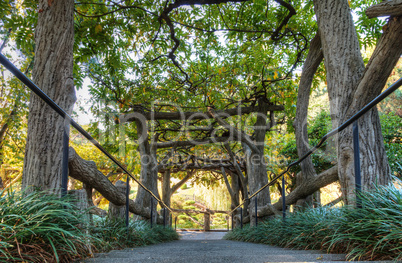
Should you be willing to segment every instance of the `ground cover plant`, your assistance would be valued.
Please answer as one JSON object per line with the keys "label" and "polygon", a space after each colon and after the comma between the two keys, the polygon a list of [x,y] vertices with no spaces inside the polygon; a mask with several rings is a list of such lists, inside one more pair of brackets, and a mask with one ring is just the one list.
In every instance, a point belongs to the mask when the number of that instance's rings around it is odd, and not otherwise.
{"label": "ground cover plant", "polygon": [[166,227],[154,224],[152,229],[148,222],[142,220],[134,221],[130,221],[129,228],[126,228],[125,220],[121,219],[112,220],[108,219],[98,218],[90,228],[91,235],[101,240],[109,247],[105,250],[116,249],[122,249],[128,247],[132,247],[141,246],[176,240],[179,238],[177,232],[170,227]]}
{"label": "ground cover plant", "polygon": [[[237,228],[225,236],[226,239],[268,244],[300,249],[319,249],[334,253],[347,253],[347,260],[402,260],[402,189],[394,185],[376,187],[374,191],[362,193],[362,208],[356,209],[351,207],[331,208],[322,207],[318,208],[310,208],[302,211],[289,214],[284,222],[280,216],[269,220],[253,228],[246,226],[242,230]],[[399,186],[402,182],[398,180]]]}
{"label": "ground cover plant", "polygon": [[24,191],[17,192],[8,190],[0,192],[0,262],[70,262],[75,259],[89,257],[95,252],[105,252],[112,249],[118,249],[130,246],[138,246],[178,239],[177,234],[171,229],[157,226],[151,229],[147,223],[139,221],[131,222],[128,230],[123,221],[101,219],[89,221],[85,219],[85,213],[80,212],[75,206],[73,200],[69,197],[61,199],[54,195],[42,192]]}

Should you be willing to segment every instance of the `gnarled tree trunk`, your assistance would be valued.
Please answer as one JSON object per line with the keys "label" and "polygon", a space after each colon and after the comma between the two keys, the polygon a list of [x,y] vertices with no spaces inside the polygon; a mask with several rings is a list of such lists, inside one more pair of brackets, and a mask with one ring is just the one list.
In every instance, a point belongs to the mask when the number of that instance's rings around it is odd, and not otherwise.
{"label": "gnarled tree trunk", "polygon": [[[253,151],[245,144],[242,143],[246,158],[246,164],[248,177],[248,181],[250,194],[254,194],[256,192],[261,188],[268,183],[268,179],[266,167],[266,162],[264,154],[264,145],[265,137],[267,130],[268,126],[267,121],[267,110],[264,109],[264,104],[260,99],[259,104],[261,109],[257,114],[257,118],[256,122],[254,126],[254,140],[256,148],[260,151],[257,152]],[[257,206],[261,207],[271,203],[269,187],[267,187],[259,193],[255,198],[257,198]],[[249,202],[250,225],[253,226],[255,225],[255,203],[254,199]]]}
{"label": "gnarled tree trunk", "polygon": [[[310,150],[307,128],[307,121],[310,92],[313,79],[318,67],[323,59],[323,54],[321,48],[320,36],[317,34],[310,43],[309,53],[303,66],[302,73],[299,85],[296,113],[296,117],[294,122],[297,150],[299,158],[300,158]],[[312,160],[311,156],[310,156],[300,163],[301,169],[301,178],[297,181],[297,185],[300,185],[316,176],[316,172]],[[305,206],[309,206],[313,204],[313,195],[306,197],[305,201],[297,205]],[[314,194],[316,201],[319,197],[320,193],[318,192]]]}
{"label": "gnarled tree trunk", "polygon": [[[73,54],[74,32],[74,0],[55,1],[40,0],[38,10],[44,10],[39,15],[35,35],[35,55],[33,73],[33,80],[44,92],[70,115],[76,100],[73,78]],[[32,94],[30,99],[28,123],[28,131],[22,183],[22,187],[34,186],[44,190],[60,193],[61,181],[62,148],[64,120],[38,97]]]}
{"label": "gnarled tree trunk", "polygon": [[[363,106],[380,93],[384,86],[388,77],[400,56],[402,47],[401,42],[401,23],[400,18],[391,19],[384,34],[379,42],[366,70],[360,53],[359,44],[350,9],[347,0],[338,1],[326,0],[316,0],[314,3],[325,61],[324,61],[327,72],[327,79],[333,127],[336,127],[345,121]],[[362,117],[359,121],[360,135],[360,152],[362,183],[363,191],[372,188],[374,183],[387,184],[390,179],[390,171],[385,151],[377,109],[373,109]],[[338,161],[339,177],[343,194],[347,204],[353,204],[355,195],[354,168],[354,163],[351,126],[338,135],[336,141]]]}
{"label": "gnarled tree trunk", "polygon": [[[335,166],[327,170],[314,177],[309,181],[305,182],[301,185],[297,186],[292,192],[287,195],[285,200],[287,206],[290,205],[295,204],[298,200],[303,199],[317,191],[321,188],[326,186],[338,180],[338,168],[339,167]],[[264,217],[274,215],[279,213],[276,211],[282,210],[282,197],[274,204],[269,204],[265,206],[258,209],[258,217]]]}
{"label": "gnarled tree trunk", "polygon": [[[75,151],[71,146],[69,149],[69,176],[70,176],[92,187],[105,197],[107,200],[117,206],[122,206],[126,204],[126,198],[125,194],[118,190],[115,185],[112,184],[104,174],[97,169],[96,164],[92,161],[88,161],[81,158]],[[129,200],[129,210],[130,212],[148,219],[150,218],[150,209],[136,204],[133,200]],[[159,224],[163,223],[163,219],[158,216],[157,221]]]}
{"label": "gnarled tree trunk", "polygon": [[[154,144],[150,145],[148,139],[147,121],[143,119],[138,119],[136,120],[138,139],[140,156],[141,160],[141,165],[140,182],[155,195],[159,197],[157,186],[158,172],[158,166],[156,158],[156,145]],[[139,185],[137,195],[135,201],[136,205],[147,208],[147,209],[151,209],[151,200],[152,202],[152,206],[154,221],[157,216],[156,210],[157,208],[157,201],[152,195]]]}
{"label": "gnarled tree trunk", "polygon": [[[109,204],[108,217],[112,219],[124,219],[126,214],[126,205],[114,205],[111,201]],[[130,186],[126,184],[127,183],[120,180],[116,182],[115,186],[117,190],[125,195],[126,195],[127,187],[131,188],[130,187]]]}

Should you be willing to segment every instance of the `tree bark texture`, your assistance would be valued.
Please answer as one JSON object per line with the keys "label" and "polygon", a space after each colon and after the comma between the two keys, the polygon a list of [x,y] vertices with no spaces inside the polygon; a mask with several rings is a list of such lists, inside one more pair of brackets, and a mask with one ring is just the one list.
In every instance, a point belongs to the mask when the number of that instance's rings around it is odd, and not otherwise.
{"label": "tree bark texture", "polygon": [[[321,48],[321,43],[318,33],[313,39],[310,44],[309,52],[303,66],[302,73],[299,85],[296,109],[296,117],[294,122],[296,141],[298,155],[300,159],[310,148],[308,137],[307,124],[308,108],[311,88],[313,79],[318,67],[323,59],[323,54]],[[315,176],[316,172],[313,165],[311,156],[310,156],[300,163],[303,181]]]}
{"label": "tree bark texture", "polygon": [[[116,186],[111,183],[103,173],[98,170],[95,163],[92,161],[88,161],[81,158],[75,151],[71,146],[69,152],[69,176],[70,176],[88,185],[90,185],[106,198],[110,202],[117,206],[122,206],[126,204],[126,196],[116,188]],[[133,213],[149,219],[150,217],[150,209],[139,205],[132,200],[129,200],[129,211]],[[159,217],[157,222],[163,222]]]}
{"label": "tree bark texture", "polygon": [[171,177],[171,173],[170,169],[168,169],[163,172],[162,183],[162,200],[166,205],[170,207],[171,199],[171,188],[170,183]]}
{"label": "tree bark texture", "polygon": [[[138,113],[142,115],[145,119],[150,120],[187,120],[191,119],[192,120],[207,119],[214,118],[210,112],[145,112],[140,110],[133,113],[129,113],[121,117],[121,122],[130,122],[135,121],[138,117]],[[227,116],[227,117],[231,116],[247,114],[254,112],[259,108],[257,108],[252,106],[248,107],[240,107],[224,110],[217,110],[216,113],[221,116]],[[285,106],[280,105],[267,105],[268,110],[273,111],[283,111]]]}
{"label": "tree bark texture", "polygon": [[[249,204],[248,195],[248,177],[244,176],[242,171],[238,163],[235,155],[230,147],[229,143],[225,143],[224,146],[228,152],[235,168],[236,172],[232,174],[232,182],[236,180],[235,178],[237,174],[237,182],[241,184],[241,189],[239,185],[239,190],[242,194],[242,200],[245,200],[243,207],[243,216],[247,215],[248,208]],[[235,219],[234,226],[237,226],[239,222],[238,218],[235,214]]]}
{"label": "tree bark texture", "polygon": [[[286,196],[286,206],[291,205],[297,202],[298,200],[303,199],[317,191],[321,188],[326,186],[338,180],[338,170],[337,166],[335,166],[321,173],[309,181],[305,182],[301,185],[296,187],[293,191]],[[276,214],[275,210],[282,211],[282,198],[280,198],[278,202],[272,205],[268,205],[259,209],[258,210],[258,217],[262,217],[269,216]]]}
{"label": "tree bark texture", "polygon": [[[111,219],[124,219],[126,214],[126,206],[124,205],[119,206],[112,204],[114,203],[109,203],[108,217]],[[127,187],[127,183],[120,180],[116,182],[115,186],[119,192],[120,192],[125,195],[126,195],[126,191],[128,186],[130,188],[129,184]]]}
{"label": "tree bark texture", "polygon": [[[402,54],[402,17],[397,18],[392,18],[388,23],[385,30],[376,47],[367,65],[362,78],[354,92],[352,101],[346,113],[345,119],[349,118],[380,94],[386,84],[388,78]],[[369,190],[374,188],[375,184],[385,185],[389,183],[391,178],[391,174],[385,149],[378,112],[375,107],[358,120],[359,128],[360,155],[362,182],[362,187],[363,191]],[[340,139],[340,148],[346,150],[342,151],[343,168],[346,172],[354,169],[353,162],[353,151],[350,146],[352,143],[352,135],[351,128],[345,131]]]}
{"label": "tree bark texture", "polygon": [[402,0],[395,0],[391,1],[387,0],[389,1],[384,1],[376,5],[369,7],[365,12],[368,18],[371,18],[385,16],[401,16],[402,14]]}
{"label": "tree bark texture", "polygon": [[[137,119],[136,123],[137,127],[138,140],[139,144],[138,148],[140,153],[141,163],[140,182],[155,195],[159,197],[157,186],[158,172],[158,166],[156,154],[156,143],[150,144],[148,140],[147,121],[143,120]],[[139,185],[138,184],[138,188],[137,195],[135,201],[136,205],[142,207],[149,209],[151,209],[151,201],[152,203],[153,214],[155,218],[153,220],[157,217],[157,207],[158,201],[153,198],[152,195]]]}
{"label": "tree bark texture", "polygon": [[228,177],[224,168],[222,166],[221,168],[221,173],[223,177],[225,184],[231,198],[231,209],[233,209],[237,206],[239,205],[239,187],[237,175],[236,177],[233,177],[232,175],[231,182],[229,182]]}
{"label": "tree bark texture", "polygon": [[[368,103],[367,98],[379,93],[386,83],[372,83],[368,86],[368,82],[361,80],[364,75],[372,79],[377,79],[381,76],[386,79],[389,75],[388,67],[378,68],[374,65],[377,70],[371,71],[372,75],[368,76],[368,71],[364,72],[364,66],[359,48],[359,44],[350,9],[346,0],[339,1],[322,0],[314,2],[324,57],[324,61],[327,72],[327,81],[333,127],[337,127],[345,121],[363,105]],[[360,134],[360,153],[362,181],[363,190],[373,188],[373,182],[385,185],[389,180],[389,169],[383,142],[378,114],[376,108],[359,119]],[[354,165],[352,137],[351,126],[337,136],[336,140],[339,177],[341,188],[347,204],[353,204],[355,196]],[[374,53],[372,59],[376,59],[380,62],[384,59]],[[358,88],[360,82],[365,87]],[[387,53],[386,49],[382,50],[382,54]],[[380,40],[379,45],[384,46]],[[391,47],[388,51],[396,49]],[[389,42],[388,38],[383,42]],[[358,92],[364,90],[363,94]],[[372,66],[368,65],[368,69]]]}
{"label": "tree bark texture", "polygon": [[[265,137],[267,130],[268,126],[267,121],[267,111],[260,99],[260,101],[258,102],[261,107],[260,111],[257,114],[256,122],[254,126],[254,140],[255,146],[258,150],[257,152],[250,149],[247,145],[243,144],[243,148],[245,153],[247,166],[248,182],[250,194],[254,194],[256,192],[261,188],[268,183],[268,179],[266,166],[266,162],[264,154]],[[263,190],[256,196],[254,198],[257,198],[257,206],[261,207],[271,203],[269,187],[267,187]],[[250,225],[253,226],[255,225],[255,203],[254,199],[251,199],[249,205]]]}
{"label": "tree bark texture", "polygon": [[[33,82],[39,87],[62,108],[70,115],[76,100],[73,78],[73,55],[74,33],[74,0],[56,1],[39,0],[38,10],[44,10],[38,14],[38,22],[35,33],[35,55],[33,73]],[[28,131],[23,174],[22,187],[34,186],[44,190],[49,190],[60,194],[61,182],[62,144],[63,138],[64,120],[38,97],[32,94],[30,98],[28,125]]]}
{"label": "tree bark texture", "polygon": [[86,222],[84,223],[89,223],[91,218],[89,212],[88,214],[88,209],[89,207],[88,202],[87,195],[85,190],[69,190],[68,193],[71,196],[75,199],[75,202],[74,203],[78,210],[79,210],[84,213],[85,213],[85,217],[84,217]]}
{"label": "tree bark texture", "polygon": [[[297,147],[298,157],[301,158],[304,154],[308,152],[310,148],[308,136],[307,125],[308,109],[311,87],[314,76],[323,58],[323,54],[321,48],[321,43],[319,34],[315,34],[317,35],[312,39],[307,57],[303,66],[302,73],[299,85],[296,109],[296,117],[294,122],[296,142]],[[300,163],[301,169],[300,181],[296,184],[301,184],[305,181],[317,175],[312,161],[312,157],[308,156],[304,161]],[[313,196],[310,196],[305,199],[304,205],[308,206],[312,204]],[[319,192],[315,194],[319,196]]]}

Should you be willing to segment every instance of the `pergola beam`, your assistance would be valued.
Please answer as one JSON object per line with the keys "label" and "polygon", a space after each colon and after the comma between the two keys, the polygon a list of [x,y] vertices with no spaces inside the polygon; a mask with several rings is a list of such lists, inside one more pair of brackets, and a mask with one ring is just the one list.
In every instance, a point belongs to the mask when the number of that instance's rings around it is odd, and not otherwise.
{"label": "pergola beam", "polygon": [[[139,110],[135,110],[132,112],[124,115],[120,118],[122,122],[134,122],[138,117],[138,113],[144,116],[146,120],[191,120],[214,119],[210,112],[146,112]],[[259,111],[259,106],[250,106],[248,107],[240,107],[224,110],[220,110],[214,111],[218,116],[227,117],[246,114]],[[266,105],[268,111],[283,111],[285,106],[279,105]]]}

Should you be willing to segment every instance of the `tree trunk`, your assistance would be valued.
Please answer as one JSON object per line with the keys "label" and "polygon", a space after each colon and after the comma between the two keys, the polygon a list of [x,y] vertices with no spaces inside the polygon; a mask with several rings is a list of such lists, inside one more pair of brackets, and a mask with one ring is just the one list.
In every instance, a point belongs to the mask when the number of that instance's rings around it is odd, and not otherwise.
{"label": "tree trunk", "polygon": [[388,0],[380,3],[376,5],[369,7],[365,12],[368,18],[371,18],[383,16],[401,16],[402,14],[402,0]]}
{"label": "tree trunk", "polygon": [[[243,148],[245,152],[247,167],[248,181],[250,194],[254,194],[256,192],[261,188],[268,183],[268,179],[266,167],[266,163],[264,155],[264,145],[265,137],[267,129],[267,112],[264,108],[263,102],[261,100],[258,102],[261,108],[257,114],[257,118],[256,122],[254,126],[254,142],[258,152],[253,151],[245,144],[243,144]],[[261,207],[271,203],[269,187],[267,187],[258,194],[255,198],[257,198],[257,206]],[[255,225],[255,200],[250,200],[249,207],[250,223],[251,227]]]}
{"label": "tree trunk", "polygon": [[170,183],[171,173],[170,169],[168,169],[163,172],[162,187],[162,200],[166,205],[170,207],[171,197],[172,194],[171,191]]}
{"label": "tree trunk", "polygon": [[[304,183],[296,188],[290,193],[286,197],[286,206],[290,205],[295,204],[298,200],[303,199],[317,191],[321,188],[326,186],[338,180],[338,170],[337,166],[335,166],[321,173],[309,181]],[[273,215],[277,214],[277,210],[282,210],[282,198],[280,198],[277,203],[271,205],[271,204],[265,206],[258,209],[258,217],[264,217]]]}
{"label": "tree trunk", "polygon": [[[52,99],[70,115],[76,100],[73,78],[73,55],[74,33],[74,0],[56,1],[39,0],[38,10],[44,10],[38,14],[38,21],[35,34],[35,55],[33,73],[33,81]],[[22,183],[22,188],[33,186],[60,194],[61,190],[61,172],[64,120],[36,95],[31,95],[29,107],[28,128],[27,140]]]}
{"label": "tree trunk", "polygon": [[[72,147],[70,147],[69,156],[69,176],[70,176],[88,185],[90,185],[107,199],[108,201],[113,203],[114,205],[121,206],[126,204],[126,197],[124,193],[119,192],[117,188],[111,183],[105,175],[97,169],[96,164],[92,161],[88,161],[81,158],[75,151]],[[150,209],[136,204],[133,200],[129,200],[129,211],[133,213],[141,216],[148,219],[150,218]],[[157,223],[163,223],[162,217],[158,217]]]}
{"label": "tree trunk", "polygon": [[[147,121],[139,118],[136,122],[138,138],[140,158],[141,158],[141,165],[140,182],[155,195],[158,196],[157,182],[158,176],[158,166],[156,158],[156,144],[150,145],[148,140]],[[157,201],[153,196],[138,184],[138,188],[137,195],[135,201],[136,205],[150,209],[151,207],[151,200],[152,202],[154,221],[157,216]]]}
{"label": "tree trunk", "polygon": [[[238,163],[235,155],[230,147],[229,143],[225,143],[224,146],[228,152],[235,168],[236,172],[237,173],[232,173],[232,183],[237,181],[237,185],[240,181],[241,189],[238,185],[239,190],[242,194],[242,200],[245,200],[243,207],[243,217],[247,216],[248,206],[249,208],[248,191],[248,177],[244,176],[242,171]],[[237,227],[240,223],[240,215],[238,211],[235,212],[234,221],[234,227]],[[237,180],[235,178],[237,175]]]}
{"label": "tree trunk", "polygon": [[231,182],[229,182],[225,169],[222,167],[221,168],[221,173],[223,177],[225,184],[231,198],[231,209],[233,209],[237,206],[239,205],[239,188],[237,175],[234,179],[233,176]]}
{"label": "tree trunk", "polygon": [[[380,94],[386,83],[388,78],[402,54],[402,17],[391,19],[386,26],[386,28],[375,49],[366,67],[363,77],[356,88],[350,105],[346,114],[345,119],[349,118],[373,99]],[[387,185],[391,179],[391,174],[385,149],[378,112],[376,107],[359,119],[360,160],[361,162],[362,190],[366,191],[374,188],[376,184]],[[352,144],[352,134],[351,129],[345,131],[343,136],[340,141],[340,147],[347,150],[342,152],[342,158],[344,166],[344,171],[353,170],[353,152],[351,147],[348,146]]]}
{"label": "tree trunk", "polygon": [[[400,56],[400,35],[394,35],[387,31],[383,34],[390,36],[379,43],[385,49],[373,54],[372,60],[376,60],[370,68],[374,66],[376,70],[364,72],[364,65],[360,53],[358,40],[351,14],[347,1],[316,0],[314,3],[322,45],[327,73],[327,79],[333,127],[337,127],[363,106],[369,102],[368,98],[372,98],[383,89],[386,80],[395,64],[381,68],[376,66],[387,59],[393,61]],[[374,109],[359,119],[360,134],[360,153],[362,181],[363,190],[373,188],[373,183],[386,184],[390,181],[389,167],[385,152],[377,110]],[[346,204],[353,204],[355,198],[354,163],[351,126],[339,134],[336,140],[339,175],[341,187]],[[368,78],[382,80],[376,83],[361,81],[363,75]],[[399,52],[396,58],[382,56],[385,54],[390,55]],[[399,41],[390,46],[385,45],[388,41],[394,42],[395,40]],[[400,24],[399,20],[395,21],[393,19],[390,23]],[[358,88],[360,82],[365,87]]]}
{"label": "tree trunk", "polygon": [[[311,41],[308,55],[302,69],[302,73],[299,85],[296,113],[296,117],[294,122],[296,141],[298,156],[300,158],[309,151],[310,147],[309,142],[307,128],[307,121],[309,100],[311,87],[314,76],[323,58],[323,54],[321,48],[321,42],[318,33]],[[311,156],[309,156],[300,164],[301,170],[300,180],[297,180],[297,186],[316,176],[316,171],[315,171]],[[298,205],[305,206],[309,206],[313,204],[313,195],[308,197],[307,197],[303,203]],[[315,196],[320,194],[318,191]]]}
{"label": "tree trunk", "polygon": [[84,218],[86,222],[83,222],[83,225],[89,224],[91,219],[90,215],[88,211],[89,206],[87,197],[86,192],[85,190],[69,190],[68,193],[71,196],[75,199],[74,202],[75,206],[79,209],[78,210],[85,214]]}
{"label": "tree trunk", "polygon": [[[114,204],[110,202],[109,205],[108,217],[111,219],[124,219],[126,214],[126,205],[114,205]],[[126,195],[126,191],[128,186],[127,185],[126,182],[120,181],[120,180],[116,182],[115,187],[116,187],[118,191],[125,195]]]}

